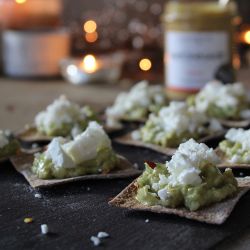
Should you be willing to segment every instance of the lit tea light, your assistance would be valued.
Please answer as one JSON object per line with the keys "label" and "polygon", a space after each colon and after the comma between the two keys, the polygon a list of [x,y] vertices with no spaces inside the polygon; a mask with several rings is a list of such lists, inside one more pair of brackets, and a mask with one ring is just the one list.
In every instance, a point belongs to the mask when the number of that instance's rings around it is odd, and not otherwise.
{"label": "lit tea light", "polygon": [[89,73],[93,73],[98,70],[98,63],[96,59],[93,55],[86,55],[83,59],[81,66],[81,67],[85,72]]}
{"label": "lit tea light", "polygon": [[149,71],[151,69],[152,65],[152,64],[151,60],[147,58],[144,58],[140,60],[139,65],[140,69],[144,71]]}
{"label": "lit tea light", "polygon": [[85,22],[83,28],[86,33],[94,33],[96,31],[97,27],[97,25],[95,21],[93,20],[89,20]]}

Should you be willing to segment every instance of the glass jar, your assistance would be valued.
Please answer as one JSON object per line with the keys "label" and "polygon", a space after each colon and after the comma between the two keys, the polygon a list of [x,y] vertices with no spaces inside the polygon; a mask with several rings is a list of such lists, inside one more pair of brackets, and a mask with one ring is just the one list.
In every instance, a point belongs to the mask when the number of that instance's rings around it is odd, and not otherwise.
{"label": "glass jar", "polygon": [[165,63],[165,81],[167,88],[167,93],[170,99],[184,99],[189,95],[197,92],[209,81],[215,79],[215,76],[221,68],[232,69],[233,41],[233,30],[232,19],[235,11],[235,7],[232,3],[225,5],[220,4],[216,1],[188,0],[171,0],[166,4],[165,12],[163,17],[165,30]]}

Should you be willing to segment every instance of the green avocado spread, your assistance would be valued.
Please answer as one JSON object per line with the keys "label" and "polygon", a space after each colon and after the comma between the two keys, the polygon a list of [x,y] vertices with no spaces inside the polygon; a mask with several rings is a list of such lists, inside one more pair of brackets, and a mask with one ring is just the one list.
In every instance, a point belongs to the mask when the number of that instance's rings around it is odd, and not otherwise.
{"label": "green avocado spread", "polygon": [[[146,168],[142,176],[138,178],[137,182],[138,188],[136,199],[143,204],[148,206],[159,205],[172,208],[180,207],[184,206],[190,210],[194,211],[214,203],[219,202],[226,198],[234,195],[238,191],[237,182],[233,175],[231,170],[229,169],[222,173],[214,166],[210,164],[203,164],[200,169],[201,171],[202,183],[196,186],[188,185],[181,185],[173,186],[167,183],[159,184],[160,180],[160,176],[168,177],[169,175],[168,171],[165,165],[161,164],[156,164],[156,166],[153,170],[147,163]],[[159,198],[157,190],[161,190],[166,188],[167,192],[167,198],[163,200]]]}
{"label": "green avocado spread", "polygon": [[111,171],[118,163],[118,159],[115,153],[109,148],[103,148],[97,151],[97,155],[94,159],[83,162],[79,165],[75,167],[71,168],[62,167],[58,167],[54,165],[51,159],[47,159],[44,153],[40,154],[36,156],[32,167],[32,171],[38,178],[43,179],[60,179],[73,177],[90,174],[96,174],[107,173]]}

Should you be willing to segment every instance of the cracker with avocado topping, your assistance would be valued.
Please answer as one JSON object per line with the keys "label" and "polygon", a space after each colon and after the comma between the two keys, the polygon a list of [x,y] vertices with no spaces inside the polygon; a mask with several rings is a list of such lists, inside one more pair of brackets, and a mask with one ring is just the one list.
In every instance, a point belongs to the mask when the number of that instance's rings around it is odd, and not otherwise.
{"label": "cracker with avocado topping", "polygon": [[[115,141],[122,144],[126,145],[130,145],[132,146],[148,148],[157,152],[158,152],[171,156],[175,153],[176,149],[176,148],[163,147],[161,146],[149,143],[146,143],[140,140],[135,140],[132,136],[133,131],[129,133],[124,135],[120,137],[115,138]],[[221,138],[224,136],[225,132],[218,132],[214,134],[206,136],[198,140],[198,142],[207,143],[212,142]]]}
{"label": "cracker with avocado topping", "polygon": [[127,187],[119,194],[113,199],[109,203],[110,205],[122,208],[126,208],[131,210],[142,211],[147,211],[155,213],[164,214],[170,214],[175,215],[189,219],[195,220],[211,224],[223,224],[230,215],[232,211],[241,197],[249,190],[250,184],[250,180],[243,178],[238,178],[239,191],[237,195],[232,198],[223,201],[209,206],[201,209],[197,211],[190,211],[185,208],[169,208],[158,205],[152,206],[147,206],[143,204],[136,200],[136,196],[138,187],[136,181],[133,182]]}
{"label": "cracker with avocado topping", "polygon": [[220,122],[224,127],[229,128],[246,128],[250,127],[250,120],[220,120]]}
{"label": "cracker with avocado topping", "polygon": [[250,169],[250,164],[238,163],[230,163],[228,158],[226,157],[225,153],[221,150],[219,149],[221,148],[216,148],[215,151],[217,155],[218,155],[221,160],[221,163],[216,167],[221,168],[226,168],[243,169]]}
{"label": "cracker with avocado topping", "polygon": [[34,156],[30,154],[24,154],[24,153],[10,158],[11,161],[16,170],[24,176],[29,183],[33,188],[49,187],[71,182],[83,180],[89,180],[108,179],[125,178],[138,176],[142,172],[135,168],[128,160],[121,156],[117,155],[119,161],[118,162],[116,167],[108,173],[92,174],[75,177],[68,178],[62,179],[50,179],[48,180],[40,179],[32,172],[31,168],[34,160]]}

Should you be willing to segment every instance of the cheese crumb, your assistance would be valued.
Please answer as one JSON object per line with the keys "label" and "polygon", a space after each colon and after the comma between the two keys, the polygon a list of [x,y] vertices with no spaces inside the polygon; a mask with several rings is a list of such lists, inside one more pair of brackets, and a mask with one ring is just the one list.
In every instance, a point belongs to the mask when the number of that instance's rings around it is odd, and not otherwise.
{"label": "cheese crumb", "polygon": [[109,234],[105,232],[98,232],[97,237],[100,238],[105,238],[109,237]]}
{"label": "cheese crumb", "polygon": [[149,221],[149,219],[147,219],[146,218],[145,223],[148,223]]}
{"label": "cheese crumb", "polygon": [[233,128],[226,133],[225,138],[230,141],[236,143],[240,143],[242,145],[242,149],[245,150],[250,150],[250,130],[244,130],[241,128],[237,129]]}
{"label": "cheese crumb", "polygon": [[42,197],[42,195],[38,193],[36,193],[35,196],[35,198],[41,199]]}
{"label": "cheese crumb", "polygon": [[101,240],[97,237],[95,236],[91,236],[90,240],[93,242],[94,246],[99,246],[101,244]]}
{"label": "cheese crumb", "polygon": [[48,226],[46,225],[48,224],[42,224],[41,227],[41,233],[44,234],[48,234],[49,230]]}

